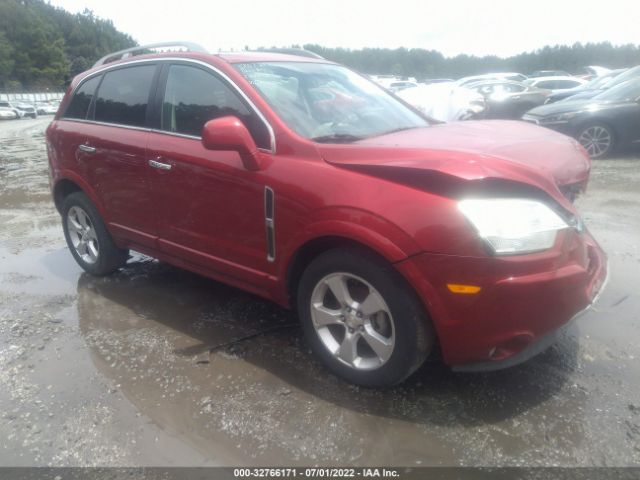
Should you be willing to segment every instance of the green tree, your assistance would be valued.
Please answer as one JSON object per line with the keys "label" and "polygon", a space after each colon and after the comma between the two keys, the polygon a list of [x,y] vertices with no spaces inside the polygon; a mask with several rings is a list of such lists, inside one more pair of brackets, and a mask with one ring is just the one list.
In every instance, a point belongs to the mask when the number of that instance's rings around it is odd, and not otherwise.
{"label": "green tree", "polygon": [[13,48],[3,32],[0,30],[0,88],[6,88],[9,81],[12,77],[14,67]]}
{"label": "green tree", "polygon": [[0,86],[20,84],[28,88],[61,88],[68,78],[85,70],[100,57],[110,52],[134,46],[136,42],[129,36],[118,31],[109,20],[100,19],[88,10],[75,15],[50,5],[42,0],[0,0]]}

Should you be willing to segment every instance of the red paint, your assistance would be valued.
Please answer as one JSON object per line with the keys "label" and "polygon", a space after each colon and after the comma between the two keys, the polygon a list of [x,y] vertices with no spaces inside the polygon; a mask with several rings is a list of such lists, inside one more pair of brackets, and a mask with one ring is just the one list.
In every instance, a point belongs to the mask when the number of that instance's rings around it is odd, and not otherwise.
{"label": "red paint", "polygon": [[[573,214],[576,210],[559,189],[570,184],[586,185],[591,163],[572,139],[543,128],[517,122],[490,121],[439,125],[391,134],[347,145],[316,144],[295,134],[284,124],[245,79],[230,65],[234,62],[273,60],[273,55],[208,55],[176,52],[172,57],[192,58],[215,66],[240,87],[274,129],[276,152],[259,151],[243,125],[229,117],[209,122],[203,133],[203,140],[56,118],[47,131],[54,190],[62,179],[74,181],[96,204],[117,243],[288,305],[287,274],[297,252],[307,243],[322,237],[341,237],[362,244],[393,263],[422,300],[436,327],[446,363],[457,364],[489,360],[489,349],[503,344],[496,358],[516,353],[514,345],[526,344],[568,321],[574,314],[588,305],[606,274],[605,255],[588,232],[563,231],[552,249],[542,253],[493,258],[457,208],[457,199],[469,186],[496,181],[490,188],[531,188]],[[275,261],[268,261],[263,190],[268,186],[275,192]],[[446,288],[447,283],[478,285],[482,290],[476,295],[456,295]],[[150,168],[149,159],[172,165],[170,171]],[[83,143],[97,148],[94,155],[79,153],[77,147]],[[60,109],[61,113],[69,99],[70,89]]]}

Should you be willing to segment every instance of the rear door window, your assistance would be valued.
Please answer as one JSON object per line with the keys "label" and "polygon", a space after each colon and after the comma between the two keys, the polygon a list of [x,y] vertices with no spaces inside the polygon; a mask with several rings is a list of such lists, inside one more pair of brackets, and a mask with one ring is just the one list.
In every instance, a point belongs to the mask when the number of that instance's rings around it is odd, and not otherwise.
{"label": "rear door window", "polygon": [[99,88],[95,105],[95,120],[101,122],[141,127],[145,125],[149,94],[156,67],[155,64],[122,68],[107,72]]}
{"label": "rear door window", "polygon": [[78,119],[85,119],[87,115],[90,104],[102,75],[98,75],[82,83],[75,93],[71,101],[64,114],[63,118]]}
{"label": "rear door window", "polygon": [[171,65],[169,69],[163,101],[161,116],[161,130],[199,137],[205,123],[209,120],[226,116],[236,116],[243,122],[252,135],[258,147],[266,149],[270,149],[270,137],[266,126],[254,111],[250,109],[226,83],[215,75],[199,68],[185,65]]}

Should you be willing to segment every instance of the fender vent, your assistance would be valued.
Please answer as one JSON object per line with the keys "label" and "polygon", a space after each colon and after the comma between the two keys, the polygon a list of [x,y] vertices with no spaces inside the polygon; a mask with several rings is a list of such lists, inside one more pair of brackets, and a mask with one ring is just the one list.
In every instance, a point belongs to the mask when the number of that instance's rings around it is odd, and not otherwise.
{"label": "fender vent", "polygon": [[267,260],[271,262],[275,260],[275,233],[274,214],[275,204],[274,191],[269,187],[265,187],[265,223],[267,247]]}

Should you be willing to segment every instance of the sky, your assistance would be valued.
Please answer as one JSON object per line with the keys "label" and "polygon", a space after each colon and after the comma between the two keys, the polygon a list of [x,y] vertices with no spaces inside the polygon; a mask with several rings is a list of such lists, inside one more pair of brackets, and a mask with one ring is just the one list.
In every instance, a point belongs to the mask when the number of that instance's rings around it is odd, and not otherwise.
{"label": "sky", "polygon": [[297,0],[181,0],[169,2],[161,0],[50,0],[51,4],[75,13],[88,8],[100,17],[112,20],[118,29],[133,36],[141,44],[178,40],[197,42],[212,52],[221,50],[309,44],[356,49],[367,47],[398,47],[435,49],[448,56],[460,54],[508,56],[550,45],[608,41],[614,44],[640,43],[640,0],[609,0],[605,2],[589,0],[509,0],[440,0],[436,1],[422,0]]}

